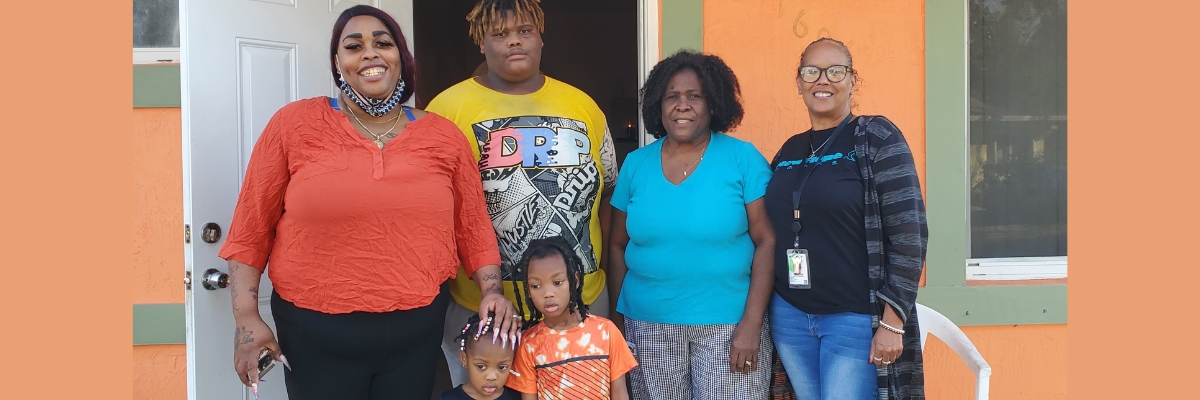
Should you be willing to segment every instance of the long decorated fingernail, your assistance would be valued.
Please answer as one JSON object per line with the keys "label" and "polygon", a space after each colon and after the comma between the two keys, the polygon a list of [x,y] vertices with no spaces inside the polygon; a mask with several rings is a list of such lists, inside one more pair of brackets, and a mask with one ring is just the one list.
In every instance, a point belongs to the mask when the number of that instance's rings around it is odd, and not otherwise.
{"label": "long decorated fingernail", "polygon": [[513,334],[512,336],[511,334],[512,342],[512,349],[515,350],[518,342],[518,338],[517,335]]}
{"label": "long decorated fingernail", "polygon": [[507,335],[500,335],[501,339],[501,347],[507,347],[508,337]]}
{"label": "long decorated fingernail", "polygon": [[256,400],[259,398],[257,389],[258,385],[257,383],[252,383],[252,391]]}
{"label": "long decorated fingernail", "polygon": [[283,365],[290,371],[292,370],[292,369],[285,355],[280,354],[280,359]]}

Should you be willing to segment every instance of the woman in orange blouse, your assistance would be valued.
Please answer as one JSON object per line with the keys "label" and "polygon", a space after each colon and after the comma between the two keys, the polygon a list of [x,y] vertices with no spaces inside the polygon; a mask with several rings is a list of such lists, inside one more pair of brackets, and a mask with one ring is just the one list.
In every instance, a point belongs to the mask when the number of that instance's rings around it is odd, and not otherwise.
{"label": "woman in orange blouse", "polygon": [[[235,322],[235,370],[242,381],[257,392],[256,356],[266,347],[285,365],[284,377],[290,399],[430,399],[448,297],[446,281],[454,277],[460,262],[485,294],[479,307],[482,320],[494,314],[499,332],[515,340],[520,320],[514,308],[501,292],[498,245],[485,205],[477,168],[464,136],[453,123],[437,115],[401,106],[413,94],[414,63],[398,24],[383,11],[364,5],[345,10],[336,22],[330,48],[332,75],[343,91],[337,98],[319,97],[292,102],[275,113],[255,145],[237,203],[229,237],[219,253],[229,264]],[[258,312],[258,287],[269,262],[269,278],[275,290],[270,299],[279,341]]]}

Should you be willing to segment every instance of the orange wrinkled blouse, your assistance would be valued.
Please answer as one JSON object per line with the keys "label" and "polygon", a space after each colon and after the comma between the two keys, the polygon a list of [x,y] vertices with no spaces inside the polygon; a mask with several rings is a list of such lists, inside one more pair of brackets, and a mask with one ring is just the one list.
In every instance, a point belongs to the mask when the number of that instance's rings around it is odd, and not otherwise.
{"label": "orange wrinkled blouse", "polygon": [[235,260],[267,272],[276,292],[284,299],[306,309],[335,314],[357,311],[380,312],[413,309],[431,304],[443,282],[454,277],[461,261],[467,274],[500,261],[495,234],[485,206],[478,170],[464,134],[450,121],[431,112],[411,123],[382,149],[358,133],[346,116],[332,107],[326,96],[292,102],[274,114],[253,149],[228,236],[219,253],[220,258]]}

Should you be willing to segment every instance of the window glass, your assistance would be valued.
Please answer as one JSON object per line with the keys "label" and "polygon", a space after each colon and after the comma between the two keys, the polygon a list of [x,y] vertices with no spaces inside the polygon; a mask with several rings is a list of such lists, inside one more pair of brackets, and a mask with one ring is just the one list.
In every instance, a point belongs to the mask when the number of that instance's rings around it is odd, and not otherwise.
{"label": "window glass", "polygon": [[1065,0],[969,0],[970,128],[970,185],[971,258],[1067,256],[1067,12]]}
{"label": "window glass", "polygon": [[133,0],[133,48],[180,48],[178,0]]}

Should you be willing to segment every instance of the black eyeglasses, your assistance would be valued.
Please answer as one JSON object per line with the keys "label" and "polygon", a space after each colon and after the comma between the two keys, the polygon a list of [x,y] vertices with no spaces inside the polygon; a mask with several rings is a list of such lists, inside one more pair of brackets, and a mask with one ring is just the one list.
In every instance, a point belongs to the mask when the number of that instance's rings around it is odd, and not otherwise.
{"label": "black eyeglasses", "polygon": [[851,67],[843,65],[833,65],[826,68],[821,68],[813,66],[807,66],[801,67],[799,76],[802,81],[808,83],[812,83],[818,81],[823,72],[831,83],[837,83],[843,81],[853,70]]}

